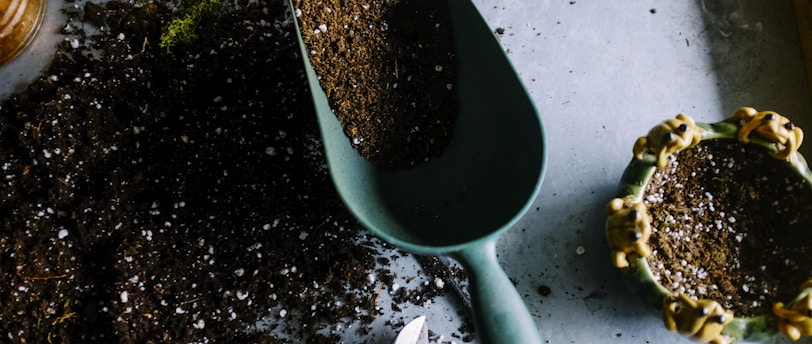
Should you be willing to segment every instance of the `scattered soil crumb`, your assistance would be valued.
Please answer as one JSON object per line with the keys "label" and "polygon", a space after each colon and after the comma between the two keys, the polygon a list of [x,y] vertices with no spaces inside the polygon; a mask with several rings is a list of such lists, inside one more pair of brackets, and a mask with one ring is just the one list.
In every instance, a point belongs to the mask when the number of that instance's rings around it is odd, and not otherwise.
{"label": "scattered soil crumb", "polygon": [[546,297],[552,294],[552,291],[550,287],[545,285],[542,285],[538,287],[537,291],[539,295]]}

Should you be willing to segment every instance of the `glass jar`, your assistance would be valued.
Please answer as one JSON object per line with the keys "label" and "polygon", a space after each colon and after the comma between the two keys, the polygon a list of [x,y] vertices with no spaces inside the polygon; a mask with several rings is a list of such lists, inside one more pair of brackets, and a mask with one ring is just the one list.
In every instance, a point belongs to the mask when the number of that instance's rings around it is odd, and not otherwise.
{"label": "glass jar", "polygon": [[0,0],[0,67],[18,56],[29,44],[36,34],[42,22],[45,12],[47,0]]}

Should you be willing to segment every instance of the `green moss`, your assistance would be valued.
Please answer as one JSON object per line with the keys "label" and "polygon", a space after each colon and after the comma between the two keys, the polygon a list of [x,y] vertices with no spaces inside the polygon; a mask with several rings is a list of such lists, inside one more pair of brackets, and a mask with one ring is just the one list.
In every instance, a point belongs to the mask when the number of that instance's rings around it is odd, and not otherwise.
{"label": "green moss", "polygon": [[180,44],[187,44],[193,41],[197,37],[195,31],[203,16],[216,10],[220,3],[220,0],[188,0],[183,2],[183,14],[179,17],[171,21],[163,27],[160,44],[160,47],[165,48],[169,52],[171,48]]}

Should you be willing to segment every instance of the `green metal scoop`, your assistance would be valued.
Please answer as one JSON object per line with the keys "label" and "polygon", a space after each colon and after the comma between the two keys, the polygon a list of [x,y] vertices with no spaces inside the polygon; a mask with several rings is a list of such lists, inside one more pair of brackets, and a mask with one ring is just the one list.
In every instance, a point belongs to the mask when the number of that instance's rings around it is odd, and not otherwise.
{"label": "green metal scoop", "polygon": [[377,167],[362,157],[353,147],[333,113],[312,67],[296,21],[298,39],[321,130],[330,171],[341,198],[357,219],[371,231],[392,244],[419,254],[451,256],[460,262],[467,271],[478,336],[485,343],[542,343],[534,320],[513,285],[499,265],[496,256],[496,244],[500,234],[513,225],[528,208],[539,191],[545,159],[543,132],[538,114],[526,91],[488,25],[470,0],[448,0],[456,49],[458,79],[455,83],[460,106],[451,141],[440,158],[408,169],[390,170]]}

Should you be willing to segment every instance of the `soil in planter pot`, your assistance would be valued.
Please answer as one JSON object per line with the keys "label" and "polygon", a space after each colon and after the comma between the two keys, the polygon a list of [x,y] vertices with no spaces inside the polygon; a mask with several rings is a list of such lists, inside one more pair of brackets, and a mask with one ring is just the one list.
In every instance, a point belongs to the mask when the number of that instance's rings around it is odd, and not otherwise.
{"label": "soil in planter pot", "polygon": [[458,111],[455,87],[454,43],[450,25],[449,10],[446,2],[430,0],[395,0],[377,1],[355,0],[296,0],[295,4],[304,42],[310,53],[309,58],[336,116],[343,125],[345,133],[362,156],[383,167],[406,167],[427,161],[440,155],[450,139],[451,128]]}
{"label": "soil in planter pot", "polygon": [[763,147],[741,144],[733,140],[707,140],[694,147],[676,153],[665,168],[657,171],[646,187],[644,198],[652,218],[653,232],[650,241],[654,254],[648,258],[649,264],[661,284],[673,291],[715,300],[740,317],[770,313],[774,302],[788,302],[796,296],[802,283],[812,277],[812,195],[811,187],[785,163],[770,156]]}
{"label": "soil in planter pot", "polygon": [[[71,8],[64,32],[68,36],[45,74],[22,92],[0,103],[0,305],[0,337],[10,342],[47,343],[269,343],[288,342],[337,343],[336,324],[356,322],[361,325],[344,331],[367,332],[369,324],[383,313],[396,312],[412,303],[420,305],[445,292],[434,284],[400,287],[389,305],[378,303],[380,293],[399,277],[387,268],[389,260],[406,255],[400,251],[378,252],[378,247],[391,248],[370,238],[342,205],[327,174],[318,128],[283,1],[246,1],[230,5],[198,27],[198,39],[188,46],[177,46],[169,53],[159,47],[161,24],[172,18],[172,10],[156,2],[137,7],[119,2]],[[96,25],[106,29],[90,38],[82,30]],[[463,276],[455,273],[442,275],[445,282]],[[257,319],[269,318],[265,328],[258,328]],[[393,320],[393,331],[403,324]],[[457,338],[471,334],[461,329]]]}

